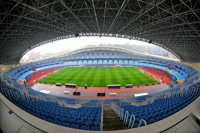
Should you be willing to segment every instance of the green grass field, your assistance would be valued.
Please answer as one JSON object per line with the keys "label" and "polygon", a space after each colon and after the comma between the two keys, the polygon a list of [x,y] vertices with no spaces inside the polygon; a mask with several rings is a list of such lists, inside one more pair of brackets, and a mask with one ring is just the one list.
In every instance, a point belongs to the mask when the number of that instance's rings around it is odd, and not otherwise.
{"label": "green grass field", "polygon": [[60,70],[54,73],[39,80],[40,83],[46,83],[50,84],[61,83],[63,84],[68,83],[77,84],[77,86],[84,86],[86,83],[88,86],[99,87],[104,87],[108,85],[109,84],[121,84],[121,86],[125,86],[125,84],[133,84],[133,86],[143,85],[150,84],[154,84],[158,83],[157,81],[146,74],[142,72],[137,68],[133,67],[68,67]]}

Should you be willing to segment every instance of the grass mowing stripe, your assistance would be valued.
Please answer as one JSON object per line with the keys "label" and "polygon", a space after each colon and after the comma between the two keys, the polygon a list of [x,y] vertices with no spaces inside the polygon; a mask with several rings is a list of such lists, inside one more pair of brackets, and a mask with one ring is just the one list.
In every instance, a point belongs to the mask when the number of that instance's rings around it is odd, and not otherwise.
{"label": "grass mowing stripe", "polygon": [[78,84],[76,85],[80,86],[80,83],[84,77],[84,76],[88,71],[84,66],[83,69],[79,69],[79,70],[75,76],[74,81],[73,80],[74,84]]}
{"label": "grass mowing stripe", "polygon": [[129,73],[134,75],[134,77],[136,80],[137,81],[133,84],[136,85],[141,85],[146,83],[144,82],[143,81],[143,77],[141,77],[142,73],[141,75],[140,73],[136,68],[132,67],[131,66],[128,70],[127,68],[127,72],[129,72]]}
{"label": "grass mowing stripe", "polygon": [[89,66],[86,70],[87,71],[83,77],[82,78],[81,83],[80,81],[80,86],[85,86],[83,85],[87,84],[87,80],[91,73],[90,70]]}
{"label": "grass mowing stripe", "polygon": [[127,84],[132,84],[133,80],[132,82],[132,78],[129,78],[132,76],[127,73],[126,72],[124,69],[119,69],[119,75],[120,73],[122,80],[123,78],[124,83],[126,83],[122,86],[126,86],[124,85]]}
{"label": "grass mowing stripe", "polygon": [[120,84],[120,82],[118,78],[117,69],[119,67],[114,67],[112,71],[111,69],[112,78],[112,82],[113,80],[114,84]]}
{"label": "grass mowing stripe", "polygon": [[86,68],[82,68],[84,69],[78,69],[80,70],[76,73],[75,78],[76,79],[72,82],[77,83],[78,86],[81,86],[81,82],[83,81],[85,74],[86,76],[88,72]]}
{"label": "grass mowing stripe", "polygon": [[109,85],[107,84],[112,84],[112,81],[110,73],[110,67],[104,67],[105,71],[103,72],[103,76],[101,77],[104,77],[105,81],[105,86]]}
{"label": "grass mowing stripe", "polygon": [[102,86],[100,87],[106,86],[106,80],[105,79],[106,75],[105,77],[106,73],[105,68],[102,68],[99,76],[100,76],[99,85],[97,86]]}
{"label": "grass mowing stripe", "polygon": [[[81,68],[73,68],[79,70],[75,72],[77,73],[74,73],[72,77],[69,78],[71,79],[65,80],[69,82],[69,83],[73,83],[78,85],[78,86],[82,85],[80,83],[83,78],[82,79],[83,74],[84,76],[85,74],[86,69],[84,68],[79,69]],[[72,69],[71,71],[73,71]]]}
{"label": "grass mowing stripe", "polygon": [[[109,69],[108,73],[109,71],[108,75],[111,80],[111,83],[108,84],[116,84],[116,82],[113,76],[115,76],[113,74],[113,70],[110,70],[110,68],[107,69]],[[113,69],[115,69],[114,67]]]}
{"label": "grass mowing stripe", "polygon": [[91,84],[91,86],[95,86],[98,79],[99,67],[96,67],[96,70],[93,76],[93,80]]}
{"label": "grass mowing stripe", "polygon": [[[124,71],[128,76],[129,80],[130,78],[132,82],[131,82],[134,86],[138,85],[138,76],[137,78],[138,73],[135,69],[134,67],[129,67],[129,68],[124,70]],[[129,71],[128,72],[128,70],[129,70]]]}
{"label": "grass mowing stripe", "polygon": [[77,72],[80,70],[75,68],[71,68],[69,70],[68,68],[64,69],[62,72],[61,70],[62,76],[60,80],[62,83],[62,84],[69,83],[73,83],[74,79],[72,78],[75,77],[77,73]]}
{"label": "grass mowing stripe", "polygon": [[126,69],[126,72],[131,74],[131,76],[134,80],[133,85],[135,86],[143,84],[144,84],[146,83],[142,81],[144,80],[140,79],[144,77],[141,77],[141,73],[135,68],[131,67],[132,68]]}
{"label": "grass mowing stripe", "polygon": [[103,67],[102,69],[102,67],[98,67],[98,72],[96,76],[96,83],[95,84],[99,86],[101,86],[103,84],[100,79],[101,79],[101,75]]}
{"label": "grass mowing stripe", "polygon": [[124,86],[125,82],[123,78],[123,74],[122,76],[119,71],[120,71],[121,68],[117,68],[115,72],[115,74],[117,78],[118,79],[116,84],[122,84],[120,85]]}
{"label": "grass mowing stripe", "polygon": [[86,81],[85,83],[89,85],[87,86],[91,86],[93,82],[94,78],[93,79],[94,75],[94,74],[96,70],[95,70],[92,66],[89,71],[88,77],[84,77],[86,78],[85,82]]}

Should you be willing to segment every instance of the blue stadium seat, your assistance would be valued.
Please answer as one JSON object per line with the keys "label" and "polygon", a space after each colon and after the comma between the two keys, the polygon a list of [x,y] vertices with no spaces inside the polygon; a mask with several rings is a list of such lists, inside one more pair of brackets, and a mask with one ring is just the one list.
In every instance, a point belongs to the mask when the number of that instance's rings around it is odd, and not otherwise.
{"label": "blue stadium seat", "polygon": [[100,131],[100,127],[92,126],[91,125],[91,130],[98,131]]}
{"label": "blue stadium seat", "polygon": [[89,126],[85,126],[83,125],[79,128],[85,130],[90,130],[90,127]]}
{"label": "blue stadium seat", "polygon": [[[123,109],[128,111],[136,116],[136,120],[134,126],[137,127],[139,122],[141,118],[146,120],[148,124],[154,123],[167,117],[174,114],[188,105],[192,102],[199,97],[199,93],[192,93],[193,87],[198,87],[200,91],[200,85],[196,84],[192,85],[188,90],[184,92],[183,96],[175,93],[179,91],[181,87],[193,84],[194,80],[199,78],[199,74],[192,78],[198,72],[192,68],[173,62],[154,59],[150,59],[143,57],[135,57],[126,53],[122,52],[111,52],[107,50],[98,51],[94,50],[89,53],[78,53],[66,58],[62,57],[62,60],[53,59],[45,61],[41,61],[35,64],[37,65],[36,70],[42,70],[54,67],[58,67],[63,65],[63,61],[72,65],[93,64],[91,65],[100,64],[110,64],[110,65],[114,63],[119,64],[120,57],[135,59],[139,61],[135,62],[132,60],[128,61],[128,59],[124,61],[127,64],[151,67],[163,70],[165,70],[168,68],[168,64],[172,64],[173,68],[168,72],[176,78],[185,81],[183,84],[165,91],[159,93],[163,95],[163,98],[156,100],[152,103],[147,105],[140,106],[126,105],[129,103],[118,100],[113,100],[116,105],[120,105]],[[50,99],[56,98],[49,95],[41,93],[26,87],[15,82],[19,79],[28,78],[33,72],[30,67],[30,64],[25,64],[27,65],[17,67],[8,71],[3,74],[9,84],[13,83],[14,87],[7,86],[3,81],[1,84],[0,92],[16,105],[22,109],[35,116],[46,121],[67,127],[78,128],[76,129],[92,130],[99,131],[101,122],[101,113],[102,109],[101,106],[104,101],[108,105],[110,101],[92,100],[85,103],[78,109],[74,108],[64,107],[60,106],[57,102],[51,102],[47,100]],[[69,104],[73,104],[80,103],[80,99],[66,98],[58,98],[56,99],[61,100]],[[89,62],[75,61],[66,62],[68,59],[80,59],[80,55],[82,59],[86,59],[90,60]],[[146,96],[133,99],[138,102],[144,101],[153,96]],[[167,98],[164,98],[167,92],[168,90],[175,95]],[[100,58],[105,58],[105,60],[100,62],[94,58],[102,59]],[[28,92],[29,95],[24,96],[21,92]],[[10,95],[14,97],[16,96],[20,99],[10,98]],[[38,97],[44,98],[46,100],[39,99]],[[190,95],[186,95],[187,93],[191,93]],[[123,63],[121,60],[120,62],[122,65]],[[131,118],[129,116],[128,120]]]}
{"label": "blue stadium seat", "polygon": [[79,129],[80,125],[75,124],[71,124],[70,127],[72,128]]}
{"label": "blue stadium seat", "polygon": [[100,126],[101,122],[99,121],[95,121],[94,120],[93,125],[98,126]]}
{"label": "blue stadium seat", "polygon": [[66,127],[70,127],[70,123],[64,123],[66,122],[62,123],[61,125]]}

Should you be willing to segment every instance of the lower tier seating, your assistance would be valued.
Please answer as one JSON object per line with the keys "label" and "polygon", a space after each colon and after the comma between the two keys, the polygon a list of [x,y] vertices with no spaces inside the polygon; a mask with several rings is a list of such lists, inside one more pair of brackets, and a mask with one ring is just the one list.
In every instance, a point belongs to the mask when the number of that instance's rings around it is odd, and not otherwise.
{"label": "lower tier seating", "polygon": [[12,102],[22,109],[31,114],[39,118],[52,123],[67,127],[79,129],[88,130],[95,130],[99,131],[100,130],[101,120],[101,112],[102,108],[100,107],[82,107],[77,109],[59,106],[59,104],[54,102],[40,102],[30,101],[16,100],[12,100]]}
{"label": "lower tier seating", "polygon": [[[127,123],[128,125],[131,117],[131,113],[135,115],[135,119],[133,127],[138,127],[138,125],[141,119],[143,119],[148,123],[146,124],[151,124],[158,121],[163,119],[179,111],[184,108],[191,103],[197,98],[200,96],[200,94],[198,93],[196,94],[190,94],[182,96],[172,97],[159,99],[150,104],[141,106],[128,105],[126,106],[120,106],[123,110],[124,108],[124,114],[127,110],[128,111],[130,115],[128,117]],[[145,126],[143,122],[141,126]]]}

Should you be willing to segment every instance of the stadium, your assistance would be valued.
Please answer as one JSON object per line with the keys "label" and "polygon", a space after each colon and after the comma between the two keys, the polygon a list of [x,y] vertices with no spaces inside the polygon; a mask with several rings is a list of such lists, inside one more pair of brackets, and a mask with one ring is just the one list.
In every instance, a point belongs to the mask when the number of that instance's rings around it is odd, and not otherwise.
{"label": "stadium", "polygon": [[[114,0],[55,0],[44,1],[42,0],[9,0],[0,2],[0,43],[0,72],[1,76],[0,89],[0,132],[7,133],[42,133],[47,132],[54,133],[105,132],[128,133],[132,132],[139,133],[155,133],[159,132],[168,133],[180,133],[184,132],[199,133],[200,129],[200,55],[200,32],[199,28],[200,20],[200,2],[196,0]],[[137,40],[158,46],[172,53],[177,59],[171,58],[134,51],[128,48],[115,46],[93,46],[80,48],[69,52],[65,55],[23,63],[19,62],[25,54],[35,48],[54,41],[73,38],[76,39],[84,37],[94,37],[103,37],[122,38],[130,40]],[[66,44],[70,46],[74,44]]]}

